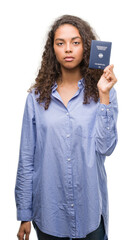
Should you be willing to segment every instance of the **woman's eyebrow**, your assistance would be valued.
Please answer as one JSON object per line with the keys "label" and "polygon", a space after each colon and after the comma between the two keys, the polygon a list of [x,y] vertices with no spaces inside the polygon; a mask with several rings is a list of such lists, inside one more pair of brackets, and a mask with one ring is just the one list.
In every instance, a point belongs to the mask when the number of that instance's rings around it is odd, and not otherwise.
{"label": "woman's eyebrow", "polygon": [[[61,38],[58,38],[54,40],[56,41],[61,40],[59,41],[63,41],[65,40]],[[73,40],[78,38],[81,39],[81,37],[77,36],[76,36],[71,39]]]}

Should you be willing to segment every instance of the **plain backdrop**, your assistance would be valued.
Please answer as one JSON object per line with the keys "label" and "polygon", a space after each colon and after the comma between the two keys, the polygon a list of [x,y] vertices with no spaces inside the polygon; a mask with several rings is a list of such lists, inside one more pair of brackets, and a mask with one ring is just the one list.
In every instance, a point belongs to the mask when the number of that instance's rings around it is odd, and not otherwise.
{"label": "plain backdrop", "polygon": [[[13,240],[17,239],[16,235],[20,224],[16,219],[16,209],[14,197],[14,191],[18,161],[19,150],[21,129],[23,112],[28,89],[34,81],[40,66],[42,53],[50,26],[56,18],[64,14],[70,14],[78,16],[89,22],[102,41],[112,41],[111,63],[115,66],[114,70],[118,80],[116,87],[119,107],[118,128],[118,134],[119,140],[116,148],[112,155],[106,158],[106,170],[108,178],[109,204],[110,208],[109,235],[109,239],[113,240],[120,239],[132,239],[133,211],[133,163],[133,112],[132,100],[133,96],[133,79],[132,75],[133,65],[133,38],[132,25],[133,21],[132,6],[132,1],[118,1],[114,0],[110,1],[106,0],[97,1],[81,0],[83,1],[71,0],[64,1],[58,0],[53,1],[31,0],[15,0],[9,1],[5,0],[0,2],[0,117],[0,174],[0,219],[1,239],[8,240]],[[36,240],[36,235],[32,227],[30,240]]]}

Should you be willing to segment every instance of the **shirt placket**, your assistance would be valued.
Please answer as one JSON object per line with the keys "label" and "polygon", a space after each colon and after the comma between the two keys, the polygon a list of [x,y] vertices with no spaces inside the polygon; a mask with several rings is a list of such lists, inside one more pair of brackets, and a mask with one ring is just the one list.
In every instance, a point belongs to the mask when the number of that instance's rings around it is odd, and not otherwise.
{"label": "shirt placket", "polygon": [[74,237],[76,236],[76,225],[75,208],[74,200],[73,183],[73,172],[72,167],[71,150],[71,132],[70,115],[68,108],[66,113],[67,117],[67,133],[66,138],[67,142],[66,146],[67,146],[67,178],[67,187],[68,191],[67,198],[68,209],[69,217],[69,222],[70,226],[71,236]]}
{"label": "shirt placket", "polygon": [[[67,199],[67,209],[69,216],[69,221],[70,233],[73,239],[74,238],[76,237],[76,216],[74,198],[74,194],[73,185],[74,187],[73,178],[72,160],[71,157],[71,126],[70,117],[71,119],[69,108],[71,106],[73,99],[74,98],[79,95],[80,92],[82,88],[81,81],[79,81],[78,85],[79,89],[72,99],[71,100],[71,104],[69,100],[68,107],[63,106],[65,107],[66,115],[67,119],[66,120],[66,137],[65,135],[66,141],[66,150],[67,156],[66,154],[67,168],[67,177],[66,181],[67,195],[66,193]],[[57,85],[56,85],[53,91],[52,95],[61,102],[63,103],[61,98],[57,91],[56,92]]]}

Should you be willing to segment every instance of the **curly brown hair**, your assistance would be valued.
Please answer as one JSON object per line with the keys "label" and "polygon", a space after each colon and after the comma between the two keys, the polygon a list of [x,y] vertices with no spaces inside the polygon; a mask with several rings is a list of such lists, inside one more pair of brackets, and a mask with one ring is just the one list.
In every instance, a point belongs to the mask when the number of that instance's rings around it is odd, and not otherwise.
{"label": "curly brown hair", "polygon": [[91,69],[88,67],[90,54],[91,41],[97,39],[97,35],[88,23],[80,18],[76,16],[68,15],[63,15],[55,21],[51,28],[51,29],[48,34],[48,36],[42,57],[41,66],[39,70],[38,75],[35,80],[35,81],[34,85],[29,89],[30,93],[34,87],[35,91],[35,94],[39,94],[39,96],[36,101],[40,103],[40,104],[44,102],[45,104],[44,108],[47,110],[49,106],[51,99],[51,92],[54,85],[56,81],[60,78],[61,78],[61,70],[60,65],[57,60],[54,52],[54,48],[53,46],[54,42],[54,38],[56,30],[62,25],[65,24],[70,24],[74,26],[79,30],[79,35],[80,33],[83,43],[83,58],[80,64],[80,68],[81,74],[83,77],[85,81],[84,82],[84,95],[83,104],[91,103],[90,102],[90,98],[93,98],[94,101],[97,102],[99,97],[98,89],[97,87],[97,83],[99,79],[103,72],[101,69]]}

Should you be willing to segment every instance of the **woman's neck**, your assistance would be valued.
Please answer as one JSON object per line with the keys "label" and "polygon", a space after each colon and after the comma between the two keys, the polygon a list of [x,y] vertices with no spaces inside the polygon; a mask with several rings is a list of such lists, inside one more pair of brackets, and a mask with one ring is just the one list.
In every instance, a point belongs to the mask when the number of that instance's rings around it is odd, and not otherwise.
{"label": "woman's neck", "polygon": [[58,82],[59,84],[68,85],[72,85],[77,83],[82,77],[80,70],[81,69],[72,69],[74,70],[68,69],[62,69],[62,73],[61,78]]}

